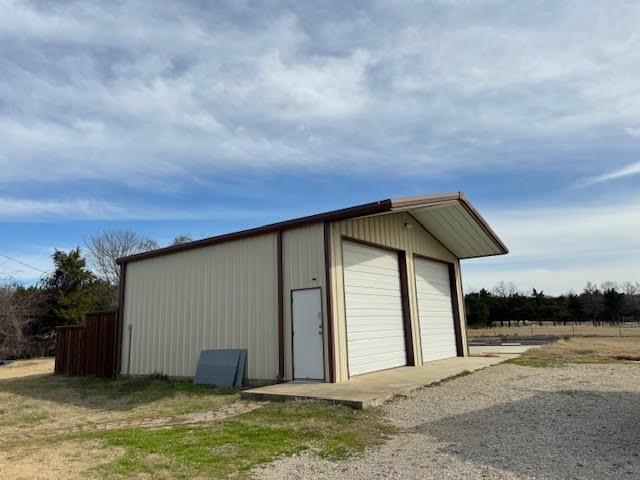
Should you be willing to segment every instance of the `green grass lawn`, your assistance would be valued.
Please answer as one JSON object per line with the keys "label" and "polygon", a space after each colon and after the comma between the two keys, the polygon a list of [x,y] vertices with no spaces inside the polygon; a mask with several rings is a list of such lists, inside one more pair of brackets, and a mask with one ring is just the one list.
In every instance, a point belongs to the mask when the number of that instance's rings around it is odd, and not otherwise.
{"label": "green grass lawn", "polygon": [[94,469],[95,473],[104,478],[134,478],[142,474],[157,478],[187,479],[196,477],[223,478],[241,476],[259,464],[271,461],[279,457],[305,451],[310,451],[323,457],[335,459],[344,458],[360,451],[367,446],[381,443],[393,430],[376,411],[357,411],[347,407],[311,401],[305,402],[273,402],[255,411],[217,423],[198,426],[185,426],[160,429],[132,429],[95,433],[83,436],[83,438],[102,441],[108,447],[124,449],[125,454],[113,461]]}
{"label": "green grass lawn", "polygon": [[253,467],[280,457],[306,451],[328,458],[343,458],[361,451],[367,446],[381,443],[393,430],[384,420],[379,410],[359,411],[325,402],[271,402],[252,412],[212,423],[154,428],[130,428],[119,430],[92,430],[80,433],[70,431],[78,426],[111,424],[138,419],[157,419],[204,411],[214,411],[239,400],[238,392],[219,390],[158,376],[106,379],[54,376],[39,362],[25,362],[23,370],[3,371],[0,380],[0,478],[29,478],[58,479],[79,478],[223,478],[245,476]]}

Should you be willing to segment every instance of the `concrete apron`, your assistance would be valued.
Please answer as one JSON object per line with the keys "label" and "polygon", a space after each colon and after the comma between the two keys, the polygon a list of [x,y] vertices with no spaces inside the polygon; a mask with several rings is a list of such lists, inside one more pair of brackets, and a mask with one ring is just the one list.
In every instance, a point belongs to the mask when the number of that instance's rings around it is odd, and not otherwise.
{"label": "concrete apron", "polygon": [[364,409],[380,405],[398,395],[405,395],[420,388],[460,374],[466,371],[471,372],[504,362],[520,355],[502,355],[498,356],[474,357],[459,357],[431,362],[417,367],[402,367],[353,377],[349,381],[340,383],[295,382],[283,383],[242,391],[241,398],[253,400],[311,399],[326,400],[344,404],[357,409]]}

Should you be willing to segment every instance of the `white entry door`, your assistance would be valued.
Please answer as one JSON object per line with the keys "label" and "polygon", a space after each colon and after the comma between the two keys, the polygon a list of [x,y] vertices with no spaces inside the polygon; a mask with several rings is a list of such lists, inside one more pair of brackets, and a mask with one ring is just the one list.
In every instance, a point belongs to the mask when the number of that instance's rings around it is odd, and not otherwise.
{"label": "white entry door", "polygon": [[348,360],[349,372],[352,376],[406,365],[406,355],[402,300],[398,256],[396,252],[345,241],[343,245],[345,305],[346,317]]}
{"label": "white entry door", "polygon": [[421,337],[422,354],[423,362],[438,360],[457,356],[456,342],[451,292],[451,282],[448,264],[416,257],[414,262]]}
{"label": "white entry door", "polygon": [[300,290],[292,291],[293,345],[293,365],[294,379],[303,379],[324,380],[323,337],[323,326],[321,292],[320,288]]}

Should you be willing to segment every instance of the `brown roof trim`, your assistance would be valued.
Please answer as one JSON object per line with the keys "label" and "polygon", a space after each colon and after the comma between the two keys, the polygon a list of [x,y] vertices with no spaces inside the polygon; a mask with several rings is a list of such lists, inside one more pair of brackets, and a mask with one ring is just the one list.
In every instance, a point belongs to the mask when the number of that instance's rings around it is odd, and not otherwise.
{"label": "brown roof trim", "polygon": [[119,258],[117,262],[122,264],[165,255],[218,244],[229,241],[236,240],[269,233],[273,233],[306,225],[322,222],[330,222],[383,213],[398,209],[430,205],[453,200],[460,201],[467,210],[474,218],[485,232],[498,246],[503,254],[508,253],[508,249],[483,218],[471,204],[462,192],[389,199],[294,219],[236,232],[216,236]]}
{"label": "brown roof trim", "polygon": [[182,244],[158,249],[119,258],[117,262],[121,264],[198,248],[204,247],[221,243],[289,229],[320,222],[328,222],[381,213],[391,210],[391,199],[380,201],[332,211],[271,224],[259,227],[216,236]]}

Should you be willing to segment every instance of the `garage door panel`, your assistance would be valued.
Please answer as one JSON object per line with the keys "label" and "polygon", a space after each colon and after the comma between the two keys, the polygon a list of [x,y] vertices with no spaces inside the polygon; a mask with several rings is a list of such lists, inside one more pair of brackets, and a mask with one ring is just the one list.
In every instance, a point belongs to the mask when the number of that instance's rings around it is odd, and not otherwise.
{"label": "garage door panel", "polygon": [[448,265],[438,262],[419,258],[415,258],[414,263],[415,270],[421,342],[423,362],[432,361],[457,356],[453,309],[451,294],[451,282]]}
{"label": "garage door panel", "polygon": [[396,330],[389,330],[379,329],[378,331],[366,330],[358,330],[350,332],[350,341],[354,343],[360,342],[364,340],[383,339],[387,339],[390,344],[395,344],[395,340],[398,339],[402,340],[404,343],[404,335],[398,335]]}
{"label": "garage door panel", "polygon": [[[400,298],[400,294],[396,290],[390,289],[378,288],[373,285],[371,287],[359,286],[353,286],[349,285],[349,286],[345,288],[345,294],[356,294],[363,295],[365,299],[367,295],[368,296],[380,296],[378,295],[394,297],[398,299]],[[347,281],[345,278],[345,284]]]}
{"label": "garage door panel", "polygon": [[371,347],[375,347],[377,352],[373,355],[384,354],[394,354],[397,358],[397,350],[402,347],[404,340],[403,338],[398,338],[396,342],[389,342],[388,339],[382,338],[369,338],[362,340],[353,342],[350,346],[350,354],[353,358],[364,357],[369,357]]}
{"label": "garage door panel", "polygon": [[365,276],[372,275],[376,278],[380,279],[383,278],[396,277],[400,276],[389,271],[389,270],[394,267],[397,262],[395,262],[388,266],[383,267],[371,265],[353,265],[349,267],[349,271],[348,275],[352,277]]}
{"label": "garage door panel", "polygon": [[348,308],[347,313],[353,317],[364,317],[368,319],[373,317],[373,319],[378,318],[393,316],[397,316],[398,314],[402,315],[402,309],[395,306],[387,306],[381,305],[376,308],[356,307]]}
{"label": "garage door panel", "polygon": [[382,281],[374,278],[373,283],[370,277],[369,279],[363,278],[351,278],[346,280],[351,288],[373,288],[381,290],[387,290],[397,292],[399,293],[397,286],[400,280],[391,278],[392,279],[386,279]]}
{"label": "garage door panel", "polygon": [[343,244],[344,284],[349,372],[351,376],[406,365],[406,358],[403,314],[399,267],[397,254],[383,249],[365,246],[346,241]]}
{"label": "garage door panel", "polygon": [[376,308],[380,307],[391,308],[396,308],[389,305],[388,296],[370,295],[365,296],[363,294],[362,299],[352,298],[350,304],[350,308]]}
{"label": "garage door panel", "polygon": [[361,329],[372,330],[382,330],[399,331],[395,324],[398,314],[399,313],[389,312],[385,314],[378,313],[375,317],[373,316],[353,315],[351,311],[346,312],[351,321],[347,329],[347,333]]}
{"label": "garage door panel", "polygon": [[378,355],[357,358],[350,362],[350,375],[357,375],[393,368],[400,366],[395,355],[383,354],[376,354]]}
{"label": "garage door panel", "polygon": [[445,297],[450,298],[450,285],[446,284],[427,284],[419,281],[417,285],[422,295],[429,296],[441,296]]}

